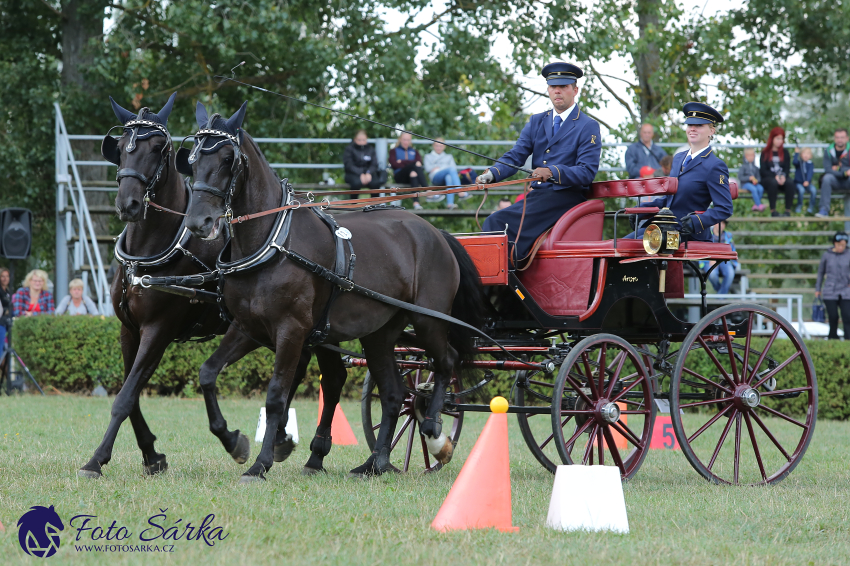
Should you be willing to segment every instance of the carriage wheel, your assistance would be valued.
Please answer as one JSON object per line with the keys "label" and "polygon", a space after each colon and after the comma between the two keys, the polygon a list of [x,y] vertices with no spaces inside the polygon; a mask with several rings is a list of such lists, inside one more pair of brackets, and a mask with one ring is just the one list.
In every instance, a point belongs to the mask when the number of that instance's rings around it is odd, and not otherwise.
{"label": "carriage wheel", "polygon": [[[557,465],[561,461],[552,432],[551,418],[546,418],[548,414],[529,414],[518,412],[517,417],[519,426],[526,444],[533,455],[549,472],[555,473]],[[531,407],[552,406],[552,397],[555,385],[555,376],[551,373],[540,370],[520,370],[515,373],[514,404],[519,407],[527,406]]]}
{"label": "carriage wheel", "polygon": [[[413,370],[402,370],[401,375],[407,391],[403,400],[395,435],[390,446],[393,451],[406,434],[404,441],[405,450],[403,472],[409,471],[412,461],[418,460],[417,453],[421,452],[424,473],[435,472],[442,468],[442,464],[436,462],[428,451],[422,434],[416,434],[420,425],[415,414],[416,409],[423,414],[427,406],[427,400],[409,393],[422,383],[431,383],[435,374],[427,370],[415,369]],[[361,403],[361,413],[363,430],[369,449],[374,450],[382,412],[379,396],[371,373],[367,371],[364,381]],[[464,413],[444,410],[440,412],[443,420],[443,430],[456,448],[461,431]],[[448,387],[448,391],[459,391],[458,379],[453,375]]]}
{"label": "carriage wheel", "polygon": [[[710,313],[695,325],[682,343],[671,381],[670,401],[672,421],[679,444],[693,467],[703,476],[714,483],[759,485],[776,483],[788,475],[801,460],[813,435],[817,411],[817,389],[815,372],[811,358],[800,336],[786,320],[771,310],[758,305],[738,304],[723,307]],[[752,337],[759,316],[775,326],[766,339]],[[744,321],[736,329],[745,336],[737,337],[732,329],[735,319]]]}
{"label": "carriage wheel", "polygon": [[625,340],[611,334],[597,334],[584,339],[572,349],[562,365],[555,384],[551,414],[554,440],[563,464],[604,465],[617,465],[624,480],[635,476],[648,451],[655,414],[652,388],[645,368],[636,350]]}

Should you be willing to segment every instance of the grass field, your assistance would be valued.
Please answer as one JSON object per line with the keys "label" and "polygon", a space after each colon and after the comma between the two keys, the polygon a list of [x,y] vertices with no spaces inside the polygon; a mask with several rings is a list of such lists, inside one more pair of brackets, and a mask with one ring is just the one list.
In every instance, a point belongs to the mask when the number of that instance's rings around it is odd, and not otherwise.
{"label": "grass field", "polygon": [[[346,472],[369,456],[360,427],[359,405],[349,402],[342,405],[362,445],[355,447],[335,447],[325,461],[328,475],[306,478],[299,475],[315,427],[316,402],[296,401],[302,444],[288,461],[274,467],[263,485],[236,486],[241,471],[209,431],[202,399],[143,398],[142,408],[172,468],[156,478],[142,478],[141,457],[128,421],[119,434],[114,457],[101,481],[78,480],[75,472],[91,455],[105,430],[112,400],[66,396],[0,398],[0,518],[6,530],[0,533],[2,564],[27,564],[39,559],[29,557],[19,548],[16,521],[31,505],[53,505],[65,523],[60,551],[48,560],[53,564],[304,564],[589,564],[789,564],[850,564],[850,422],[818,422],[815,437],[802,464],[780,485],[766,488],[733,488],[708,485],[689,465],[681,453],[652,451],[635,479],[624,486],[631,530],[629,535],[554,532],[544,527],[553,479],[528,453],[512,416],[509,421],[514,523],[520,532],[471,531],[440,534],[428,528],[485,421],[486,414],[468,414],[454,461],[438,474],[386,476],[367,482],[345,480]],[[167,507],[167,520],[156,519],[166,529],[178,519],[198,525],[209,512],[229,536],[211,548],[201,541],[174,541],[173,553],[78,552],[67,520],[78,514],[98,515],[91,524],[124,526],[134,534],[122,544],[136,543],[149,518]],[[253,439],[260,400],[224,399],[221,406],[232,428],[240,428]],[[252,463],[259,445],[252,442]]]}

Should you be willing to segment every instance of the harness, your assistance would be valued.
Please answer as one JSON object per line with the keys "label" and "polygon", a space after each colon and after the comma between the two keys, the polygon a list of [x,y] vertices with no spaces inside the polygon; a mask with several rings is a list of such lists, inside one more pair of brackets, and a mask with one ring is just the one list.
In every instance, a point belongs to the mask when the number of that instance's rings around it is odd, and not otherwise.
{"label": "harness", "polygon": [[[155,195],[154,189],[158,183],[167,164],[173,148],[170,136],[165,126],[153,121],[145,119],[144,116],[151,111],[146,107],[140,110],[137,118],[129,121],[122,126],[114,126],[122,128],[130,133],[130,138],[125,148],[126,153],[132,153],[137,147],[137,140],[145,138],[160,133],[166,137],[167,142],[163,147],[158,165],[153,176],[149,178],[142,173],[130,168],[118,168],[116,176],[117,183],[124,178],[129,177],[137,179],[145,185],[144,208],[143,218],[146,218],[148,207]],[[150,128],[154,130],[144,133],[140,136],[139,132],[140,128]]]}

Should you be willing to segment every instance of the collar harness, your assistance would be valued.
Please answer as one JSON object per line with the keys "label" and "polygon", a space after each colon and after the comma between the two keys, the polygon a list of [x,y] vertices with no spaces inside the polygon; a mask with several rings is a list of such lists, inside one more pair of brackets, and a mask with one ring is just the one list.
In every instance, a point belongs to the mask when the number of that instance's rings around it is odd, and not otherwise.
{"label": "collar harness", "polygon": [[167,142],[162,149],[159,163],[153,176],[149,178],[142,173],[130,168],[119,168],[116,177],[117,182],[126,177],[135,178],[145,184],[144,209],[143,218],[146,218],[149,204],[155,196],[155,188],[158,183],[169,160],[173,147],[169,134],[165,126],[154,121],[144,118],[150,112],[149,108],[145,107],[138,112],[138,117],[129,121],[122,126],[116,126],[110,130],[121,127],[130,134],[130,139],[124,150],[128,153],[132,153],[137,147],[137,140],[144,139],[154,135],[162,135],[166,137]]}

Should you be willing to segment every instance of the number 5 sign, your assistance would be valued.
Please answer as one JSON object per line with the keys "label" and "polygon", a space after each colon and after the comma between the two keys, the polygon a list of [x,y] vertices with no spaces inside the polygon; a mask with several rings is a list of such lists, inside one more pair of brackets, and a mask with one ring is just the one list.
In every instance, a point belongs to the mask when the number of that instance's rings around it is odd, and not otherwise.
{"label": "number 5 sign", "polygon": [[674,432],[671,415],[658,415],[655,419],[650,445],[650,449],[681,450]]}

